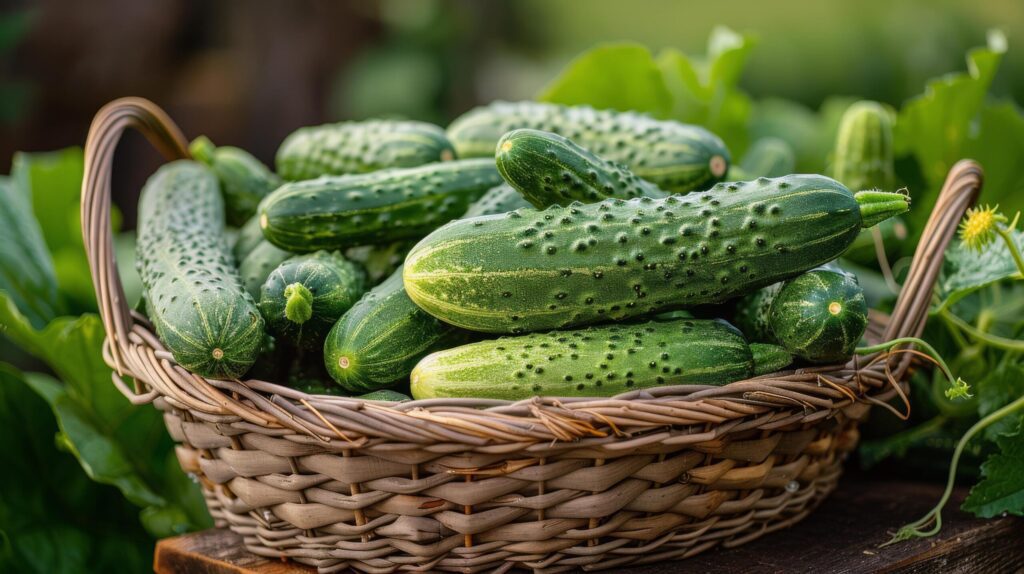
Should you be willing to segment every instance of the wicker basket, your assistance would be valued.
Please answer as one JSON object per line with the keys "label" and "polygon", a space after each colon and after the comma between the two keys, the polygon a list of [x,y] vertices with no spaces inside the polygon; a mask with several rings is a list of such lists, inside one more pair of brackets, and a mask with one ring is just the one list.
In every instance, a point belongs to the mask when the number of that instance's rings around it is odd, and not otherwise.
{"label": "wicker basket", "polygon": [[[208,380],[178,367],[145,319],[127,306],[115,263],[110,230],[110,181],[114,150],[125,128],[138,128],[169,160],[188,156],[186,140],[167,116],[149,101],[131,98],[113,102],[99,111],[88,134],[82,209],[83,234],[107,338],[104,358],[116,371],[113,382],[135,404],[152,403],[162,411],[183,469],[197,476],[216,524],[241,534],[247,549],[262,556],[288,558],[332,573],[350,568],[368,572],[420,571],[503,572],[520,567],[538,572],[605,569],[684,558],[717,547],[734,547],[801,520],[835,487],[844,457],[858,443],[857,424],[870,407],[904,395],[912,354],[882,354],[839,365],[783,372],[722,386],[676,386],[635,391],[612,398],[568,399],[536,398],[515,403],[472,399],[415,401],[397,404],[309,394],[262,381]],[[966,209],[974,203],[982,184],[979,166],[965,160],[952,169],[925,230],[892,317],[873,315],[868,337],[876,341],[921,334],[943,253]]]}

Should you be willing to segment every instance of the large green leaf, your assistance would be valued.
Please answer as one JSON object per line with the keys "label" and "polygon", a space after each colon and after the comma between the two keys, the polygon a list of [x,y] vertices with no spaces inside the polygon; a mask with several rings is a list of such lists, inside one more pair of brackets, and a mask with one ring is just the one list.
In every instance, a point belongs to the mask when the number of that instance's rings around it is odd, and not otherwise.
{"label": "large green leaf", "polygon": [[[1006,245],[1000,238],[979,252],[958,242],[947,249],[942,269],[937,285],[937,294],[939,298],[938,310],[954,304],[964,297],[977,290],[1009,278],[1020,275]],[[1024,231],[1013,231],[1018,247],[1024,250]]]}
{"label": "large green leaf", "polygon": [[62,302],[59,296],[53,262],[46,248],[42,233],[29,202],[12,179],[0,176],[0,291],[6,291],[35,327],[40,327],[63,312]]}
{"label": "large green leaf", "polygon": [[638,44],[608,44],[596,47],[574,59],[554,80],[541,90],[538,100],[569,105],[587,104],[601,109],[632,110],[649,113],[663,118],[672,110],[672,96],[667,87],[657,64],[647,48]]}
{"label": "large green leaf", "polygon": [[1024,113],[1012,102],[986,104],[982,110],[977,122],[977,132],[967,141],[963,153],[964,157],[979,161],[984,171],[984,185],[981,200],[994,205],[998,204],[1003,212],[1012,215],[1018,211],[1024,210],[1024,161],[1021,161],[1021,152],[1024,148]]}
{"label": "large green leaf", "polygon": [[1019,425],[1014,433],[1001,435],[996,440],[1001,452],[991,455],[982,466],[983,479],[973,487],[962,505],[963,509],[981,517],[990,518],[1006,513],[1020,516],[1024,514],[1024,429]]}

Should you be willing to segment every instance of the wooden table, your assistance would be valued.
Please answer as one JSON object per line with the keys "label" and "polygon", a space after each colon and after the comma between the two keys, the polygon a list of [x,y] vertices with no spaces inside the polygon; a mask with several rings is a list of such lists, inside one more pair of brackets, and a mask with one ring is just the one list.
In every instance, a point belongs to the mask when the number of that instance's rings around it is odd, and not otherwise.
{"label": "wooden table", "polygon": [[[944,528],[938,536],[910,541],[879,549],[890,533],[903,524],[921,517],[940,498],[941,486],[903,481],[883,481],[855,475],[844,477],[838,490],[806,520],[790,529],[769,534],[750,544],[725,551],[711,551],[687,560],[620,570],[621,574],[665,574],[678,572],[739,573],[864,573],[873,572],[926,573],[980,573],[987,574],[1024,572],[1024,521],[1018,518],[976,519],[957,510],[967,491],[959,489],[944,512]],[[310,574],[316,569],[285,562],[262,559],[244,551],[237,536],[225,530],[209,530],[162,540],[157,546],[153,569],[159,574]]]}

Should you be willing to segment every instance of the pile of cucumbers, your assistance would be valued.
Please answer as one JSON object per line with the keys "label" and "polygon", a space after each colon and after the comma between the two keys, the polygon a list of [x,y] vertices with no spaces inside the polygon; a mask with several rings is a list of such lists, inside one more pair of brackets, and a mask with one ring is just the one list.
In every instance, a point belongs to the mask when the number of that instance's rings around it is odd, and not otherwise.
{"label": "pile of cucumbers", "polygon": [[[277,153],[276,173],[242,150],[196,139],[192,157],[165,165],[145,184],[140,200],[137,262],[145,288],[145,308],[163,343],[182,367],[208,378],[260,378],[306,390],[384,400],[465,397],[517,400],[534,396],[606,396],[659,385],[720,385],[804,363],[831,363],[847,361],[865,331],[868,308],[857,279],[834,264],[868,228],[909,209],[906,194],[859,188],[886,139],[865,132],[891,127],[861,116],[844,134],[843,169],[858,175],[855,190],[823,175],[790,175],[793,154],[777,139],[756,144],[739,168],[747,181],[730,179],[730,154],[719,138],[703,128],[631,113],[532,102],[498,103],[473,109],[444,129],[424,122],[377,120],[301,128],[286,139]],[[861,113],[886,113],[864,105]]]}

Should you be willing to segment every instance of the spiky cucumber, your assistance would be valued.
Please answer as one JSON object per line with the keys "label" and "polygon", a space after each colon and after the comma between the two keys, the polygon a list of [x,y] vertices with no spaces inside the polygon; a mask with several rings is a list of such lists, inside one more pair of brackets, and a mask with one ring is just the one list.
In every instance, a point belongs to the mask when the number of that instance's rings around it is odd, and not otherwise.
{"label": "spiky cucumber", "polygon": [[567,138],[550,132],[528,129],[518,129],[504,135],[499,141],[495,155],[497,168],[507,183],[515,189],[535,207],[544,208],[553,205],[567,205],[575,201],[590,203],[609,198],[666,197],[666,193],[653,184],[639,178],[623,165],[603,159]]}
{"label": "spiky cucumber", "polygon": [[262,344],[264,324],[252,298],[244,289],[224,237],[224,203],[214,174],[196,161],[179,160],[162,166],[147,182],[142,191],[139,204],[137,259],[140,276],[143,282],[148,313],[161,340],[181,367],[203,376],[219,378],[233,378],[244,374],[257,358]]}
{"label": "spiky cucumber", "polygon": [[775,343],[795,355],[812,362],[833,362],[846,360],[852,355],[866,328],[868,320],[868,309],[863,292],[855,276],[833,266],[823,266],[788,280],[768,286],[740,299],[737,304],[735,319],[736,325],[752,340]]}
{"label": "spiky cucumber", "polygon": [[854,192],[825,176],[797,175],[780,178],[722,184],[700,194],[659,199],[607,200],[596,204],[549,208],[543,211],[522,209],[506,214],[453,221],[422,240],[408,255],[404,270],[405,290],[417,305],[443,321],[476,331],[515,333],[619,320],[659,311],[720,302],[798,274],[837,257],[862,229],[908,209],[908,197],[898,193]]}
{"label": "spiky cucumber", "polygon": [[241,262],[238,267],[238,272],[244,288],[254,300],[258,300],[261,287],[274,269],[294,255],[290,252],[279,248],[264,240],[259,243]]}
{"label": "spiky cucumber", "polygon": [[411,167],[454,158],[454,151],[442,128],[425,122],[392,120],[367,120],[343,122],[300,128],[285,139],[277,153],[276,164],[279,175],[288,180],[312,179],[324,175],[338,175],[364,173],[395,167]]}
{"label": "spiky cucumber", "polygon": [[201,136],[193,141],[189,148],[193,157],[208,166],[216,175],[219,180],[225,203],[225,214],[228,225],[241,226],[256,213],[257,207],[262,199],[281,184],[281,179],[259,160],[246,151],[237,147],[225,146],[216,147],[207,137]]}
{"label": "spiky cucumber", "polygon": [[523,207],[531,207],[531,205],[517,190],[506,183],[490,189],[469,207],[462,218],[466,218],[510,212]]}
{"label": "spiky cucumber", "polygon": [[588,106],[569,106],[532,102],[496,102],[469,111],[454,121],[448,128],[448,136],[460,158],[490,156],[494,154],[497,143],[504,134],[515,129],[529,128],[553,132],[569,138],[590,151],[610,161],[625,164],[638,176],[669,192],[681,193],[706,188],[723,178],[729,166],[729,154],[723,142],[716,136],[703,128],[672,121],[660,121],[638,113],[595,109]]}
{"label": "spiky cucumber", "polygon": [[402,273],[399,269],[388,279],[362,297],[332,328],[324,344],[325,365],[330,376],[343,387],[354,392],[374,390],[389,386],[406,378],[419,359],[432,351],[468,340],[465,332],[441,322],[415,305],[403,290]]}
{"label": "spiky cucumber", "polygon": [[265,237],[280,248],[296,252],[342,249],[362,245],[375,245],[405,239],[422,237],[437,227],[462,215],[470,204],[487,190],[502,182],[492,159],[473,159],[452,161],[411,168],[395,168],[362,175],[333,176],[286,184],[274,191],[260,206],[260,224]]}
{"label": "spiky cucumber", "polygon": [[366,289],[366,274],[360,267],[335,252],[320,251],[310,254],[291,257],[275,268],[261,287],[258,307],[265,320],[267,329],[272,335],[296,346],[308,349],[321,349],[326,335],[335,323],[360,297]]}
{"label": "spiky cucumber", "polygon": [[[679,319],[635,324],[612,325],[525,335],[478,342],[434,353],[419,362],[411,374],[411,393],[414,398],[466,397],[518,400],[536,396],[611,396],[631,390],[660,386],[688,384],[720,385],[748,378],[760,372],[750,346],[736,328],[722,321]],[[777,365],[778,348],[770,349],[772,368]]]}

